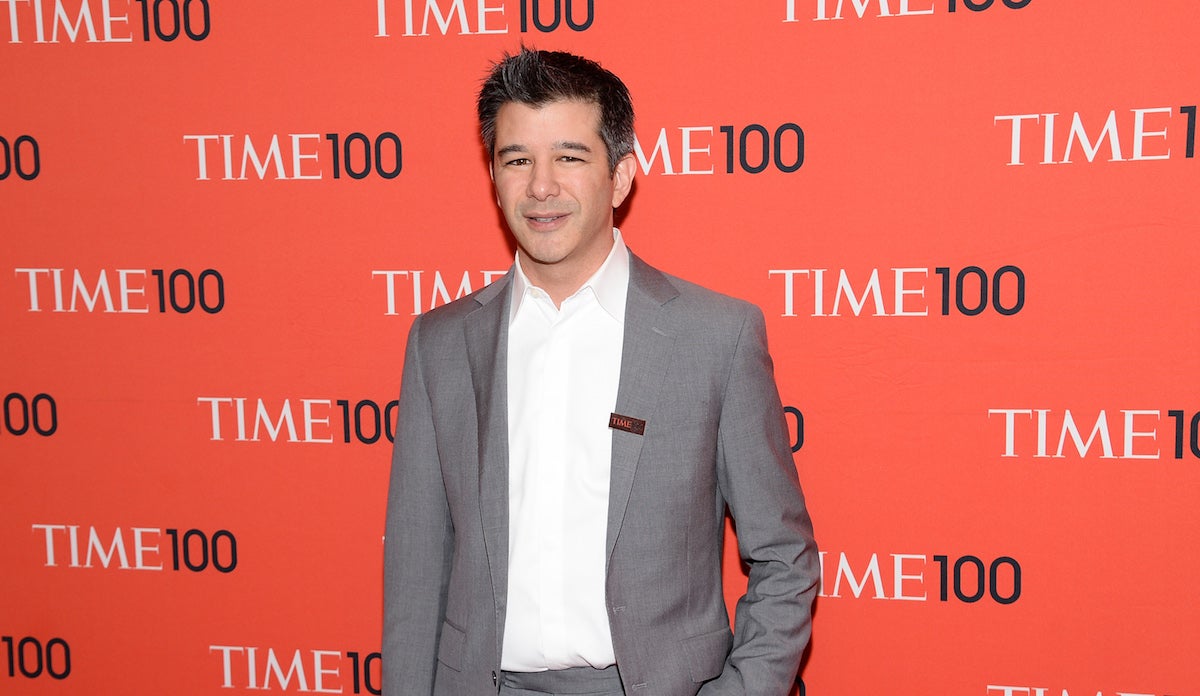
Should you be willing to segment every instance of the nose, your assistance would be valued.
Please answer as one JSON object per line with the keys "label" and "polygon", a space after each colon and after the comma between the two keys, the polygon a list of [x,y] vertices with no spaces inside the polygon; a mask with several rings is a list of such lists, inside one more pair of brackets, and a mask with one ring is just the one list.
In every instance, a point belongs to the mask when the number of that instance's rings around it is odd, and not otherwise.
{"label": "nose", "polygon": [[559,187],[552,163],[536,162],[531,166],[527,195],[538,200],[545,200],[559,193]]}

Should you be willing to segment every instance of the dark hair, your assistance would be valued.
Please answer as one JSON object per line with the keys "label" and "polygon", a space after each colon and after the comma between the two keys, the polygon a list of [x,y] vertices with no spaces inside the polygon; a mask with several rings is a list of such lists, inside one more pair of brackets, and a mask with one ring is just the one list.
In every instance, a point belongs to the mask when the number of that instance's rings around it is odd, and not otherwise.
{"label": "dark hair", "polygon": [[616,164],[633,150],[634,140],[632,100],[626,87],[618,77],[595,62],[566,52],[540,51],[523,47],[516,55],[505,54],[504,58],[493,66],[478,95],[477,106],[481,135],[490,159],[495,154],[495,121],[499,110],[505,103],[516,102],[536,108],[559,100],[576,100],[597,104],[600,109],[599,135],[605,143],[610,172],[615,171]]}

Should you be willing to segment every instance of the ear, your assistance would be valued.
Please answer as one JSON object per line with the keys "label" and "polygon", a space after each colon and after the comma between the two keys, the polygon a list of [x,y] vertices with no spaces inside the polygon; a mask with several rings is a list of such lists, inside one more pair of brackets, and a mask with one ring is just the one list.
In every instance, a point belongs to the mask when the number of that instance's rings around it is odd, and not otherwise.
{"label": "ear", "polygon": [[634,155],[630,153],[618,161],[612,175],[613,185],[612,208],[618,208],[630,193],[637,166]]}
{"label": "ear", "polygon": [[498,207],[502,207],[500,200],[498,191],[495,184],[494,167],[494,163],[489,163],[489,177],[493,185],[493,190],[494,198],[496,202]]}

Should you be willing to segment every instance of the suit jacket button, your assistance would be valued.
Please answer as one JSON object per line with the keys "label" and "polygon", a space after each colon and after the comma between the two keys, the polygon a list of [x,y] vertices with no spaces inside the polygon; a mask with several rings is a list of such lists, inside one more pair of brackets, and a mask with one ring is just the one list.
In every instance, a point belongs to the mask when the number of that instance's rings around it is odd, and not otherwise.
{"label": "suit jacket button", "polygon": [[491,674],[491,678],[494,686],[498,685],[498,680],[496,671],[492,671]]}

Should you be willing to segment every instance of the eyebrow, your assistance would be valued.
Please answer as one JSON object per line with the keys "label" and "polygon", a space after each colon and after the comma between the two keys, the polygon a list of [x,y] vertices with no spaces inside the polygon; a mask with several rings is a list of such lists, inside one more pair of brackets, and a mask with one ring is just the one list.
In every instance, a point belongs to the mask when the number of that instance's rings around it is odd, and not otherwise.
{"label": "eyebrow", "polygon": [[[552,149],[557,150],[569,150],[591,154],[593,151],[590,147],[583,143],[574,141],[560,141],[552,144]],[[502,156],[517,153],[524,153],[528,152],[528,148],[520,144],[508,145],[496,150],[496,156]]]}
{"label": "eyebrow", "polygon": [[592,149],[590,147],[583,143],[572,141],[562,141],[554,143],[554,149],[562,149],[578,151],[586,153],[592,153]]}

